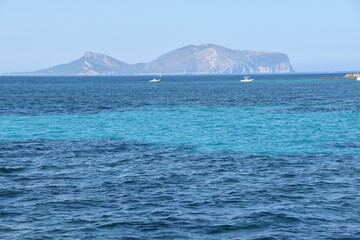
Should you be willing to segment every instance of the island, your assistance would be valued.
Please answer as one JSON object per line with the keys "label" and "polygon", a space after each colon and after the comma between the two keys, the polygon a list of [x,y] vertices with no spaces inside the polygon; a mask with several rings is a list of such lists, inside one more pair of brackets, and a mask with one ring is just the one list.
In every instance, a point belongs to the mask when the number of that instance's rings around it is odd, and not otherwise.
{"label": "island", "polygon": [[90,52],[86,52],[82,57],[69,63],[57,65],[46,69],[31,72],[15,73],[22,75],[134,75],[179,74],[236,74],[259,73],[282,73],[295,72],[287,55],[283,53],[275,52],[268,52],[244,50],[235,50],[212,44],[207,43],[198,45],[189,45],[169,52],[162,55],[156,59],[147,63],[143,63],[129,64],[111,57],[107,55]]}

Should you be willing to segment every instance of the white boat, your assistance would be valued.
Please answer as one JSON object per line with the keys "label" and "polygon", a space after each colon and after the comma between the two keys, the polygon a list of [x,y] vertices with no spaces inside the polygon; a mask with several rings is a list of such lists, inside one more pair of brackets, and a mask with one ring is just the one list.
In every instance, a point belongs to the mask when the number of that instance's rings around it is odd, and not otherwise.
{"label": "white boat", "polygon": [[249,76],[245,76],[244,79],[239,80],[242,82],[250,82],[255,80],[253,79]]}
{"label": "white boat", "polygon": [[161,79],[152,78],[154,79],[148,81],[152,83],[161,82]]}
{"label": "white boat", "polygon": [[359,78],[358,76],[357,81],[360,81],[360,77]]}

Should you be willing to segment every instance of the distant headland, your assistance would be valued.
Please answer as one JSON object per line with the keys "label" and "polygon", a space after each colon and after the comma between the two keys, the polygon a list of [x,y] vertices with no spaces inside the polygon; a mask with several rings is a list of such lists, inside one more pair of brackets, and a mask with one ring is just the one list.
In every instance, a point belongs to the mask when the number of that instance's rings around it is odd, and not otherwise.
{"label": "distant headland", "polygon": [[189,45],[169,52],[148,63],[129,64],[118,60],[107,55],[90,52],[86,52],[81,58],[66,64],[61,64],[45,69],[31,72],[15,73],[22,75],[106,75],[155,74],[233,74],[256,73],[278,73],[295,72],[287,55],[282,53],[241,50],[235,50],[212,44],[202,44],[200,45]]}
{"label": "distant headland", "polygon": [[359,78],[360,77],[360,73],[355,73],[351,74],[347,74],[342,78]]}
{"label": "distant headland", "polygon": [[351,74],[347,74],[342,77],[321,77],[321,79],[339,79],[354,78],[360,78],[360,73],[353,73]]}

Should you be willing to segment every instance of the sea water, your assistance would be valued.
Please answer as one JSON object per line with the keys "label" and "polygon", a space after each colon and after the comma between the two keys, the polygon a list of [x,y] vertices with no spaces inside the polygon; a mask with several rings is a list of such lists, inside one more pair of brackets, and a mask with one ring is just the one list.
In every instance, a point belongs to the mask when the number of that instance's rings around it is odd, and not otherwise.
{"label": "sea water", "polygon": [[0,239],[360,239],[360,84],[354,79],[320,79],[325,76],[340,76],[343,74],[269,74],[254,75],[255,81],[243,83],[240,75],[163,76],[161,83],[149,83],[151,76],[68,77],[0,76]]}

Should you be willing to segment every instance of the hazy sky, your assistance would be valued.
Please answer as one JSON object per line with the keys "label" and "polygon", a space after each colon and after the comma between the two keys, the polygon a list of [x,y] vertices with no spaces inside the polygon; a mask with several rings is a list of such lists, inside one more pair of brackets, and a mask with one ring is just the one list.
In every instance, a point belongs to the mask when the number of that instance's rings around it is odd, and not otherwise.
{"label": "hazy sky", "polygon": [[254,50],[282,52],[288,54],[296,71],[339,71],[360,70],[360,0],[235,0],[95,0],[0,0],[0,29],[1,33],[0,56],[0,72],[8,72],[36,70],[71,61],[81,57],[85,51],[104,53],[128,63],[147,62],[170,50],[191,44],[212,43],[238,50]]}

